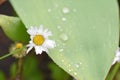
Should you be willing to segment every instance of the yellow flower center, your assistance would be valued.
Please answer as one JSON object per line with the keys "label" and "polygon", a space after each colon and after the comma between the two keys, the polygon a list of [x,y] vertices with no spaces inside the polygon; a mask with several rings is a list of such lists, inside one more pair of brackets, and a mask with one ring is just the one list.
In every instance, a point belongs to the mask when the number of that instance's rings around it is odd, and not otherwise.
{"label": "yellow flower center", "polygon": [[22,48],[23,46],[23,44],[21,43],[16,43],[16,49]]}
{"label": "yellow flower center", "polygon": [[41,35],[35,35],[33,38],[33,40],[34,44],[38,45],[42,45],[44,41],[44,37]]}

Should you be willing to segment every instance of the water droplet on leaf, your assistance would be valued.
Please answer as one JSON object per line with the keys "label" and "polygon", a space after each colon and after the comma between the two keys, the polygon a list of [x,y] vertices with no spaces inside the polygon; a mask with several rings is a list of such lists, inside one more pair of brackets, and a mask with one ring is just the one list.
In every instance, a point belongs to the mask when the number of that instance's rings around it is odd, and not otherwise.
{"label": "water droplet on leaf", "polygon": [[75,67],[79,68],[79,64],[75,64]]}
{"label": "water droplet on leaf", "polygon": [[64,33],[63,32],[60,36],[60,39],[64,41],[67,41],[68,40],[68,36]]}
{"label": "water droplet on leaf", "polygon": [[57,29],[61,29],[61,26],[57,26]]}
{"label": "water droplet on leaf", "polygon": [[61,52],[65,49],[59,49],[59,52]]}
{"label": "water droplet on leaf", "polygon": [[59,31],[63,31],[64,30],[60,27],[62,26],[57,26],[57,28]]}
{"label": "water droplet on leaf", "polygon": [[69,69],[69,72],[71,72],[71,69]]}
{"label": "water droplet on leaf", "polygon": [[61,61],[64,62],[64,60]]}
{"label": "water droplet on leaf", "polygon": [[68,13],[70,12],[69,8],[65,7],[63,9],[63,13],[67,14]]}
{"label": "water droplet on leaf", "polygon": [[66,18],[64,17],[63,16],[62,21],[66,21]]}
{"label": "water droplet on leaf", "polygon": [[48,9],[48,12],[51,12],[51,9]]}
{"label": "water droplet on leaf", "polygon": [[75,73],[74,71],[74,75],[77,75],[76,71]]}

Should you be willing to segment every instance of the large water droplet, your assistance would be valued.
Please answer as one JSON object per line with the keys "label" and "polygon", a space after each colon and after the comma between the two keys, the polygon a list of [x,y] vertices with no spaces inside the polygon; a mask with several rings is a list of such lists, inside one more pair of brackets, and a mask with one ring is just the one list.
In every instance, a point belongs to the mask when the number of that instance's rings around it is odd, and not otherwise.
{"label": "large water droplet", "polygon": [[63,62],[64,62],[63,58],[62,61]]}
{"label": "large water droplet", "polygon": [[79,64],[77,63],[75,64],[74,64],[76,68],[79,68]]}
{"label": "large water droplet", "polygon": [[51,9],[49,7],[48,12],[51,12]]}
{"label": "large water droplet", "polygon": [[59,49],[59,52],[61,52],[65,49]]}
{"label": "large water droplet", "polygon": [[70,12],[69,8],[65,7],[63,9],[63,13],[67,14],[68,13]]}
{"label": "large water droplet", "polygon": [[76,71],[75,73],[74,71],[74,75],[77,75]]}
{"label": "large water droplet", "polygon": [[59,31],[63,31],[64,30],[60,27],[62,26],[57,26],[57,28]]}
{"label": "large water droplet", "polygon": [[74,70],[71,68],[67,71],[72,72]]}
{"label": "large water droplet", "polygon": [[57,29],[61,29],[61,26],[57,26]]}
{"label": "large water droplet", "polygon": [[69,69],[69,73],[70,72],[73,70]]}
{"label": "large water droplet", "polygon": [[68,40],[68,36],[64,33],[63,32],[60,36],[60,39],[64,41],[67,41]]}
{"label": "large water droplet", "polygon": [[70,67],[72,65],[69,64],[68,66]]}
{"label": "large water droplet", "polygon": [[66,21],[66,18],[64,17],[63,16],[62,21]]}
{"label": "large water droplet", "polygon": [[82,64],[82,62],[79,63]]}

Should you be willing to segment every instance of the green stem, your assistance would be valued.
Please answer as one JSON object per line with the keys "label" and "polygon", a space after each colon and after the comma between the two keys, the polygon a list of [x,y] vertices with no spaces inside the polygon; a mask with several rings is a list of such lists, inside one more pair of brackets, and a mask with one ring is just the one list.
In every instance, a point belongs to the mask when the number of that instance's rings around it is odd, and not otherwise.
{"label": "green stem", "polygon": [[21,58],[19,58],[17,66],[17,72],[15,80],[22,80],[22,71],[23,63],[23,59]]}
{"label": "green stem", "polygon": [[14,50],[16,51],[10,52],[10,53],[0,57],[0,61],[1,60],[9,56],[19,52],[23,50],[23,49],[27,47],[25,46],[19,49]]}
{"label": "green stem", "polygon": [[120,67],[120,63],[115,63],[117,64],[113,65],[108,74],[105,80],[113,80],[113,79],[115,76]]}

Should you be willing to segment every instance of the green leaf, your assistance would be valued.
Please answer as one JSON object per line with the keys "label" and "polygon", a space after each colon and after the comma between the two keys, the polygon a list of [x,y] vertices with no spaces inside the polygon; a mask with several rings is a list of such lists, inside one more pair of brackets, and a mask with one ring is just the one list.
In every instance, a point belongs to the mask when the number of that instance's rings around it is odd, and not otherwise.
{"label": "green leaf", "polygon": [[0,80],[6,80],[5,77],[4,73],[1,71],[0,72]]}
{"label": "green leaf", "polygon": [[12,79],[14,79],[16,76],[17,71],[17,67],[16,63],[13,63],[10,68],[10,74]]}
{"label": "green leaf", "polygon": [[[22,74],[22,79],[25,80],[43,80],[42,74],[38,67],[38,62],[36,57],[32,56],[27,56],[29,57],[25,56],[27,57],[22,61],[24,61],[22,65],[23,69]],[[16,76],[17,72],[17,64],[15,63],[14,62],[11,66],[10,71],[11,77],[13,80]],[[34,73],[34,74],[33,75],[33,73]]]}
{"label": "green leaf", "polygon": [[16,17],[12,17],[3,15],[0,15],[0,26],[1,26],[3,30],[10,39],[14,41],[27,42],[28,42],[29,38],[29,35],[27,34],[25,26],[23,24],[20,19]]}
{"label": "green leaf", "polygon": [[[59,67],[56,64],[53,63],[49,63],[48,67],[49,67],[52,73],[51,75],[53,80],[70,80],[69,78],[71,77],[64,71]],[[72,78],[71,80],[73,80]]]}
{"label": "green leaf", "polygon": [[116,64],[115,62],[114,66],[113,64],[110,70],[108,75],[107,76],[105,80],[115,80],[112,78],[116,77],[117,72],[118,72],[120,67],[120,63],[117,62]]}
{"label": "green leaf", "polygon": [[40,70],[39,69],[38,64],[39,64],[36,57],[32,56],[28,56],[30,57],[25,58],[25,60],[23,64],[23,80],[43,80],[42,74]]}
{"label": "green leaf", "polygon": [[117,72],[116,77],[115,75],[114,80],[120,80],[120,67],[119,70]]}
{"label": "green leaf", "polygon": [[69,0],[30,0],[32,1],[26,0],[10,0],[10,1],[12,5],[24,24],[28,28],[31,26],[38,26],[42,24],[45,28],[47,28],[52,31],[53,35],[51,38],[56,41],[57,47],[52,50],[50,50],[49,56],[62,68],[77,79],[78,80],[104,80],[109,70],[112,63],[114,57],[114,53],[117,49],[118,45],[119,29],[119,23],[118,8],[117,1],[115,0],[75,0],[77,1]]}

